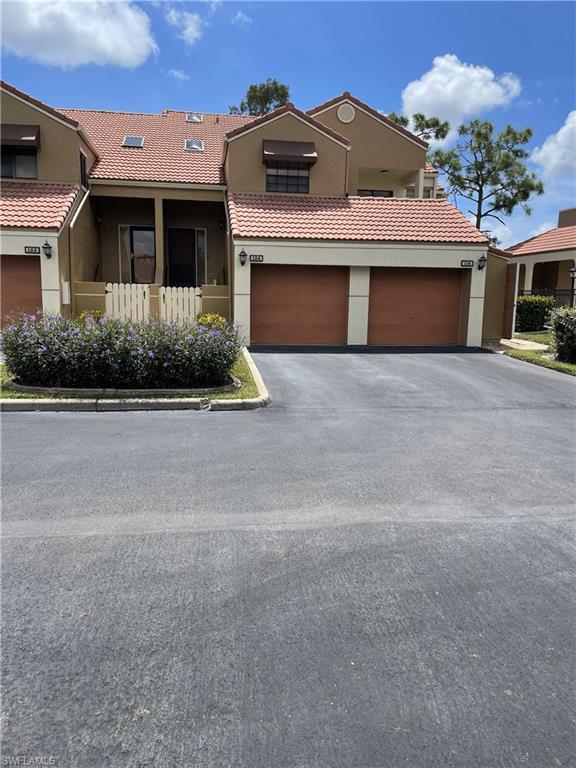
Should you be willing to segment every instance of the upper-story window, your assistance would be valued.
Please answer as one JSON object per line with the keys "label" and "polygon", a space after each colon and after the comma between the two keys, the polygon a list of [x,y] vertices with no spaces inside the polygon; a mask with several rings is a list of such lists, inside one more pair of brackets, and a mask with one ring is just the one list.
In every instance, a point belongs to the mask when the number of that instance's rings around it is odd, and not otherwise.
{"label": "upper-story window", "polygon": [[[431,199],[433,196],[433,187],[423,187],[423,199]],[[409,187],[405,189],[406,193],[406,197],[411,199],[415,198],[415,187]]]}
{"label": "upper-story window", "polygon": [[10,124],[2,124],[0,132],[1,136],[1,177],[8,178],[37,179],[37,169],[37,152],[40,146],[40,128],[36,125]]}
{"label": "upper-story window", "polygon": [[86,156],[80,151],[80,176],[81,184],[84,188],[88,189],[88,176],[86,160]]}
{"label": "upper-story window", "polygon": [[37,179],[37,153],[35,148],[3,146],[1,156],[1,177],[6,178]]}
{"label": "upper-story window", "polygon": [[273,192],[298,193],[309,193],[309,163],[290,161],[268,161],[266,168],[266,192]]}
{"label": "upper-story window", "polygon": [[390,198],[394,196],[393,190],[385,190],[363,189],[358,189],[358,195],[365,197],[381,197]]}

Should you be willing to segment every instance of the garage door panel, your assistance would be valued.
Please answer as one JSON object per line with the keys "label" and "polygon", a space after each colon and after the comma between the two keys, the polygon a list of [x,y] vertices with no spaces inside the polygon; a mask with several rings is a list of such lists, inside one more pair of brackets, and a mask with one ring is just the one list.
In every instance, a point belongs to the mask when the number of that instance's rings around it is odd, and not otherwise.
{"label": "garage door panel", "polygon": [[253,265],[251,281],[251,344],[298,344],[341,345],[347,342],[347,319],[349,272],[347,267],[339,267],[279,265]]}
{"label": "garage door panel", "polygon": [[371,268],[368,343],[387,345],[450,345],[459,343],[460,311],[462,289],[462,271],[457,269],[413,268]]}
{"label": "garage door panel", "polygon": [[0,255],[1,301],[1,314],[4,319],[9,313],[22,312],[34,313],[42,308],[41,276],[40,259],[37,255]]}

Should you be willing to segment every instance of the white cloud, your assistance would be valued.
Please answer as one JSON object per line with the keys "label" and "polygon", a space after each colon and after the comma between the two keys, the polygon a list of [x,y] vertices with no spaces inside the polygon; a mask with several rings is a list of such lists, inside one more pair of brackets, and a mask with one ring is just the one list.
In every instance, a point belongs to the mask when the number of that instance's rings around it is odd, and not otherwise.
{"label": "white cloud", "polygon": [[108,0],[92,0],[84,2],[66,0],[50,3],[31,0],[13,0],[2,3],[2,41],[4,49],[23,58],[32,59],[43,64],[69,68],[91,64],[134,68],[144,63],[149,56],[158,50],[150,26],[150,19],[144,11],[128,0],[121,2],[112,2]]}
{"label": "white cloud", "polygon": [[428,116],[436,116],[450,122],[453,136],[461,122],[491,108],[508,104],[521,93],[521,84],[519,78],[510,72],[498,76],[488,67],[463,63],[455,54],[446,54],[434,58],[432,67],[417,80],[410,82],[402,92],[403,110],[404,114],[411,115],[416,112],[421,112]]}
{"label": "white cloud", "polygon": [[167,74],[171,77],[177,80],[182,81],[188,80],[191,78],[186,73],[179,69],[170,69]]}
{"label": "white cloud", "polygon": [[166,13],[166,19],[169,24],[179,29],[179,37],[185,41],[189,45],[194,45],[200,38],[202,34],[203,22],[199,14],[186,11],[178,10],[174,8],[169,8]]}
{"label": "white cloud", "polygon": [[542,168],[544,176],[548,178],[563,178],[576,175],[576,110],[569,113],[563,126],[555,133],[548,136],[542,145],[534,150],[531,156],[531,160]]}
{"label": "white cloud", "polygon": [[246,14],[240,10],[232,17],[232,23],[242,27],[247,28],[252,24],[252,19]]}

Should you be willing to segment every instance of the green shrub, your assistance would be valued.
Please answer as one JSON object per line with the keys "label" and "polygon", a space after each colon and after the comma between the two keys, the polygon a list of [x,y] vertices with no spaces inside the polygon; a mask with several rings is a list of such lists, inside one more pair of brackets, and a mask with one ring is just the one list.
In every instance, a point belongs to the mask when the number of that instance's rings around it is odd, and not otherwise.
{"label": "green shrub", "polygon": [[204,313],[199,313],[196,318],[197,323],[203,326],[208,326],[212,327],[221,328],[225,327],[227,323],[226,319],[220,314],[215,312],[206,312]]}
{"label": "green shrub", "polygon": [[537,331],[542,329],[548,321],[549,315],[554,307],[554,297],[548,296],[543,296],[531,295],[518,297],[517,301],[516,318],[516,331],[522,332]]}
{"label": "green shrub", "polygon": [[565,362],[576,363],[576,309],[558,308],[551,313],[551,322],[553,339],[552,344],[552,349],[555,353],[557,359]]}
{"label": "green shrub", "polygon": [[2,330],[1,345],[7,366],[20,384],[53,387],[170,388],[187,388],[219,386],[230,382],[230,372],[239,354],[241,346],[240,333],[231,323],[219,328],[191,323],[180,325],[158,321],[138,323],[103,317],[89,323],[60,316],[22,315],[11,320]]}

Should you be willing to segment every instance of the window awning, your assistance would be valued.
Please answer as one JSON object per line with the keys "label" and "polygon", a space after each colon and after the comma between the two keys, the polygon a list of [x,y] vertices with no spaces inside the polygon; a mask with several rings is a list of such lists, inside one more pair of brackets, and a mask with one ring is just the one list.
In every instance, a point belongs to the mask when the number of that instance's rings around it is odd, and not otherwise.
{"label": "window awning", "polygon": [[286,162],[295,162],[306,163],[310,165],[315,164],[318,158],[316,150],[313,142],[306,142],[275,140],[263,140],[263,162],[275,161]]}
{"label": "window awning", "polygon": [[33,147],[40,149],[40,127],[36,125],[8,124],[3,123],[0,127],[0,136],[2,146]]}

